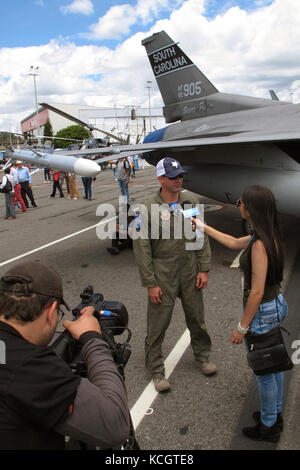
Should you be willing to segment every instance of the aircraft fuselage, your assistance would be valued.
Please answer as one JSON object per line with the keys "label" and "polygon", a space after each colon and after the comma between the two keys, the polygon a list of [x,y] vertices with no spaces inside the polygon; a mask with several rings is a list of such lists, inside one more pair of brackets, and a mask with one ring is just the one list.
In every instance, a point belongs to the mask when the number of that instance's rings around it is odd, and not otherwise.
{"label": "aircraft fuselage", "polygon": [[[161,158],[168,156],[178,159],[189,173],[185,178],[184,187],[192,191],[223,202],[235,203],[245,187],[250,184],[261,184],[267,186],[274,192],[280,212],[291,215],[300,216],[300,200],[298,196],[300,185],[300,145],[299,141],[287,143],[283,141],[278,143],[266,142],[240,143],[233,143],[179,148],[159,149],[146,156],[150,164],[156,164]],[[300,105],[284,104],[277,105],[275,101],[273,106],[259,108],[231,113],[214,115],[180,122],[172,124],[161,131],[161,141],[177,141],[183,139],[195,139],[239,134],[244,132],[248,134],[267,131],[270,127],[274,130],[280,132],[284,128],[291,130],[291,126],[300,128]],[[295,198],[292,205],[290,197]]]}

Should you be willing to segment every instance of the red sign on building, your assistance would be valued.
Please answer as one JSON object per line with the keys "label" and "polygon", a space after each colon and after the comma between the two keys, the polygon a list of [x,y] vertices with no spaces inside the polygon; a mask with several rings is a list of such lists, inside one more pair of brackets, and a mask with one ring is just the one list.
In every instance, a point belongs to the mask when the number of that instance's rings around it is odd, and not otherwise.
{"label": "red sign on building", "polygon": [[[28,132],[32,130],[37,128],[37,118],[36,113],[32,113],[28,118],[21,122],[22,132],[23,133]],[[39,126],[42,127],[46,122],[48,118],[48,109],[44,109],[40,111],[39,110],[38,116],[39,114]]]}

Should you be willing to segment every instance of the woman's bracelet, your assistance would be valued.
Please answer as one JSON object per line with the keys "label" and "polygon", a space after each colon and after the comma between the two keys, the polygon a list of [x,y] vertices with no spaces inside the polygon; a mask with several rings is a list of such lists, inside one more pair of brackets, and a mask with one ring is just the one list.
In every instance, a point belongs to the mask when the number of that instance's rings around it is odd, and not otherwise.
{"label": "woman's bracelet", "polygon": [[249,328],[242,328],[241,323],[240,325],[240,321],[237,326],[237,332],[238,330],[241,334],[245,335],[248,331]]}

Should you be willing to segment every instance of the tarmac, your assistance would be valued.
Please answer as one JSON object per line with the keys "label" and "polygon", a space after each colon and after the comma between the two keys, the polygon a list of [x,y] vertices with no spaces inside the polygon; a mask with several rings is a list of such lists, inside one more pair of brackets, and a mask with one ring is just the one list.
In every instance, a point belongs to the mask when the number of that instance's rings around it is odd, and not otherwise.
{"label": "tarmac", "polygon": [[[209,379],[196,371],[190,347],[183,353],[169,378],[173,388],[169,394],[158,394],[136,430],[137,440],[143,450],[167,450],[171,453],[190,450],[300,450],[300,364],[286,373],[283,414],[284,420],[284,430],[278,444],[252,441],[243,437],[241,430],[242,426],[254,425],[251,415],[259,407],[255,377],[248,367],[244,347],[230,344],[230,336],[240,318],[241,308],[240,274],[238,269],[228,268],[237,254],[212,241],[213,266],[210,275],[209,285],[204,295],[207,326],[213,341],[212,361],[218,366],[218,373]],[[146,317],[147,294],[140,284],[140,280],[133,253],[129,250],[115,257],[106,252],[111,242],[97,238],[95,226],[100,220],[97,211],[98,204],[110,202],[118,203],[119,189],[111,170],[104,170],[93,184],[93,200],[48,199],[53,185],[43,183],[43,172],[35,173],[33,186],[38,208],[31,208],[24,214],[17,214],[17,219],[13,221],[0,220],[1,245],[0,262],[0,276],[12,265],[24,259],[39,260],[54,267],[63,276],[67,301],[72,306],[77,306],[81,289],[90,284],[101,291],[107,300],[118,300],[125,304],[130,317],[129,326],[132,330],[132,355],[125,369],[129,403],[131,409],[147,389],[150,379],[144,367],[144,344]],[[300,219],[283,218],[288,251],[286,283],[283,290],[289,306],[289,315],[284,325],[292,336],[284,335],[288,349],[293,342],[300,339],[300,258],[299,243]],[[206,216],[208,223],[220,230],[238,236],[242,236],[240,215],[236,207],[228,205],[224,209],[208,212]],[[144,171],[139,171],[130,184],[132,200],[141,202],[159,188],[153,167],[146,166]],[[186,329],[182,307],[177,303],[174,310],[173,317],[164,342],[164,357],[168,357]],[[200,201],[213,207],[216,202],[200,196]],[[0,213],[4,215],[4,196],[0,200]],[[77,177],[77,185],[82,195],[81,178]],[[300,341],[298,358],[300,362]]]}
{"label": "tarmac", "polygon": [[287,390],[283,408],[284,426],[284,431],[278,444],[276,450],[300,450],[300,337],[299,333],[300,327],[300,316],[299,312],[300,298],[300,291],[299,287],[300,283],[300,269],[299,265],[300,259],[300,253],[299,251],[294,264],[294,268],[287,286],[286,293],[286,297],[289,308],[289,314],[297,318],[297,324],[293,325],[295,330],[290,330],[291,335],[286,345],[291,345],[294,341],[298,341],[297,345],[297,349],[292,349],[298,363],[294,365],[293,369],[288,374],[288,380],[286,386]]}

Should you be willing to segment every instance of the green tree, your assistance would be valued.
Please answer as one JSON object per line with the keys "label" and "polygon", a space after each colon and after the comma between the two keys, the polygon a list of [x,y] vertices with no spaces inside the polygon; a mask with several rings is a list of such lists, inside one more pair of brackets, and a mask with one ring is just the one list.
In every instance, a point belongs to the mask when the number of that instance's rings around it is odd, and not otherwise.
{"label": "green tree", "polygon": [[[74,125],[67,127],[57,132],[55,137],[57,137],[67,139],[75,139],[79,141],[81,141],[85,139],[90,137],[91,135],[90,131],[78,125]],[[73,143],[73,144],[76,143],[69,140],[55,140],[54,143],[55,148],[64,148]]]}
{"label": "green tree", "polygon": [[[48,117],[47,120],[44,126],[43,133],[44,136],[47,137],[53,137],[53,129],[50,121]],[[43,139],[42,143],[46,143],[44,142],[48,139],[44,138],[46,139]]]}

